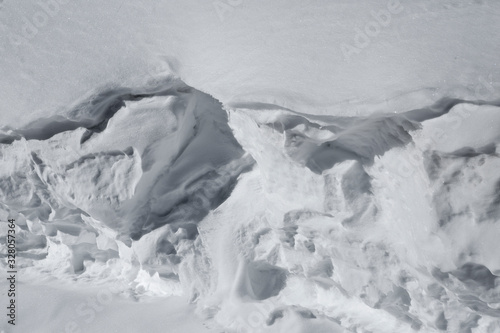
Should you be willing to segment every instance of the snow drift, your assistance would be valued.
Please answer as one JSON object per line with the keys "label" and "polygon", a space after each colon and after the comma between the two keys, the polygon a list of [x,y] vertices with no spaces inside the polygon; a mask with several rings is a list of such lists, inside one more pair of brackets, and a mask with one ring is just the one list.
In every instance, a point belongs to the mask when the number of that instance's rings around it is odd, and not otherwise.
{"label": "snow drift", "polygon": [[[197,306],[197,314],[209,323],[237,332],[439,332],[494,332],[500,329],[500,263],[496,254],[500,213],[499,167],[500,115],[497,102],[444,99],[431,106],[405,112],[354,117],[315,116],[269,104],[243,104],[224,107],[218,101],[170,76],[144,89],[115,88],[96,91],[74,105],[65,115],[39,120],[20,128],[2,128],[1,141],[0,211],[2,218],[15,218],[18,224],[18,248],[23,279],[32,282],[118,285],[120,297],[141,299],[153,296],[185,295]],[[481,138],[473,136],[471,127],[488,125]]]}

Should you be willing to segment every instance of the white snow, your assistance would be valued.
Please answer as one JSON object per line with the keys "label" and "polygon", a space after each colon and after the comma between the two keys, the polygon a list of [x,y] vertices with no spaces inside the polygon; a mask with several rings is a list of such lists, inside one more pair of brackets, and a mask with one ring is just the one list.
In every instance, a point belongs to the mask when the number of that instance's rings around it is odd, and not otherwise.
{"label": "white snow", "polygon": [[[16,219],[18,315],[15,328],[2,319],[0,329],[9,332],[373,332],[500,332],[500,266],[498,240],[500,236],[500,71],[499,60],[500,2],[492,0],[437,1],[381,0],[289,0],[143,1],[137,2],[44,0],[0,3],[0,72],[0,220]],[[7,302],[7,267],[3,258],[0,270],[1,307]],[[0,251],[5,259],[7,223],[0,223]]]}

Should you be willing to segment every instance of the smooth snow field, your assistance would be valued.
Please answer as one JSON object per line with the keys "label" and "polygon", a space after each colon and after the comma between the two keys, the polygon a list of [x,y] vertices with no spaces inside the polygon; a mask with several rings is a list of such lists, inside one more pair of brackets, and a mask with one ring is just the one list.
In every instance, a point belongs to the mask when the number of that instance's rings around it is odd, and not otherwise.
{"label": "smooth snow field", "polygon": [[500,333],[500,0],[184,0],[180,1],[0,0],[0,287],[0,333],[106,333],[111,332],[194,333],[411,333],[415,332]]}

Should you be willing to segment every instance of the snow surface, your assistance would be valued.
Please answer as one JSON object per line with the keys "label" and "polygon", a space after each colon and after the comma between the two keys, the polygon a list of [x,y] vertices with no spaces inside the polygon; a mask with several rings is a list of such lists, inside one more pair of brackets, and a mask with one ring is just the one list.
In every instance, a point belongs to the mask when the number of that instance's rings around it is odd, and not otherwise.
{"label": "snow surface", "polygon": [[[18,282],[18,325],[12,327],[2,320],[0,328],[7,332],[381,332],[500,332],[500,227],[500,69],[498,63],[500,2],[492,0],[458,1],[323,1],[319,0],[138,2],[58,1],[0,2],[1,55],[0,112],[0,220],[16,219]],[[6,223],[0,224],[1,253],[6,253]],[[0,279],[1,301],[6,301],[7,281]],[[375,33],[359,33],[376,26],[381,30]],[[4,259],[0,274],[7,276]]]}

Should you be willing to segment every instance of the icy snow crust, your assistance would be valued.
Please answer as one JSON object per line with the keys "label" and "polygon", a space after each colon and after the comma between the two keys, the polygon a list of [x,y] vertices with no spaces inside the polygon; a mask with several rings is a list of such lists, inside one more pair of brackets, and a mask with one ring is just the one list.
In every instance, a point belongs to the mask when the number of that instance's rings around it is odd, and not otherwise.
{"label": "icy snow crust", "polygon": [[[311,115],[269,104],[249,103],[223,108],[222,103],[170,76],[145,89],[113,88],[96,92],[76,103],[67,115],[41,119],[19,128],[4,128],[0,138],[0,218],[16,218],[20,272],[24,283],[84,288],[114,285],[116,306],[125,299],[147,300],[154,296],[184,296],[196,305],[196,314],[210,326],[234,332],[500,332],[500,263],[498,255],[500,208],[500,157],[497,152],[500,141],[500,109],[497,101],[443,99],[429,106],[397,113],[352,117]],[[93,324],[81,328],[90,332],[105,326]],[[114,327],[111,321],[98,322]],[[153,330],[170,331],[156,326]]]}

